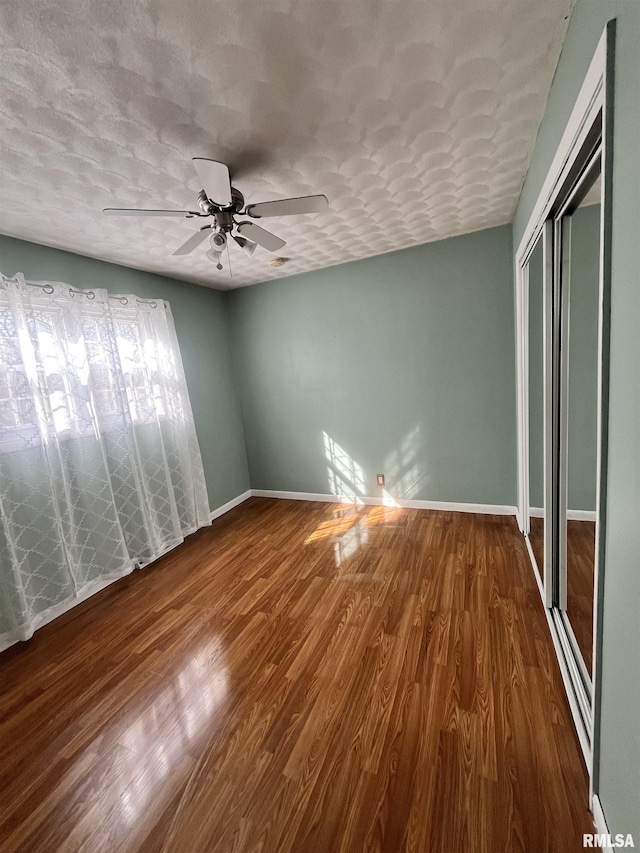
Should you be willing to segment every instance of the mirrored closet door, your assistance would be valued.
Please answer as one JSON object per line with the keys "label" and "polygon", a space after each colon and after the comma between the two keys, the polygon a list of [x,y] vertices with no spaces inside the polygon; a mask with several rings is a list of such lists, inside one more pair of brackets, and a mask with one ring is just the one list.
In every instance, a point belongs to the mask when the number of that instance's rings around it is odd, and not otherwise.
{"label": "mirrored closet door", "polygon": [[598,463],[598,370],[599,335],[601,195],[599,152],[556,220],[562,258],[560,273],[561,304],[559,408],[561,424],[558,454],[560,494],[559,519],[559,586],[557,603],[588,695],[591,691],[593,651],[594,589]]}
{"label": "mirrored closet door", "polygon": [[516,253],[518,346],[519,480],[519,521],[537,579],[571,709],[588,768],[592,771],[597,745],[598,626],[602,568],[599,556],[604,547],[600,521],[605,495],[608,353],[607,320],[610,268],[610,138],[606,107],[610,81],[606,76],[606,56],[614,31],[607,29]]}
{"label": "mirrored closet door", "polygon": [[581,161],[559,193],[548,218],[540,226],[522,263],[520,278],[522,309],[521,337],[524,356],[523,384],[526,390],[524,430],[526,469],[523,524],[531,559],[554,632],[581,725],[584,750],[589,751],[592,719],[594,632],[596,605],[596,553],[600,459],[599,442],[603,285],[601,273],[602,206],[601,201],[601,141],[598,135],[591,139]]}

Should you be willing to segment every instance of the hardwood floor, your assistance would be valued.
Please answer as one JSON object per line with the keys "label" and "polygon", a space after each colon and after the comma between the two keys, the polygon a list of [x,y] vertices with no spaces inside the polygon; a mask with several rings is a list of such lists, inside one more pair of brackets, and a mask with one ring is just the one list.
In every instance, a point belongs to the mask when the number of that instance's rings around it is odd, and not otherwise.
{"label": "hardwood floor", "polygon": [[251,498],[154,565],[121,580],[0,656],[0,786],[2,851],[14,853],[133,851],[179,853],[384,851],[569,853],[582,850],[582,833],[594,831],[587,807],[587,779],[526,548],[513,518]]}
{"label": "hardwood floor", "polygon": [[595,541],[595,522],[571,520],[567,522],[567,614],[577,642],[588,672],[592,674],[593,640]]}

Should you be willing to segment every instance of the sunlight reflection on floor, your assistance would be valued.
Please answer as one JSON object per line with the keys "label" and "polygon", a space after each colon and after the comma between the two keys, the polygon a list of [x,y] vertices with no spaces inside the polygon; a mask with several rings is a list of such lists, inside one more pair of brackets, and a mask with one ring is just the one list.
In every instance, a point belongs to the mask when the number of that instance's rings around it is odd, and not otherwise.
{"label": "sunlight reflection on floor", "polygon": [[167,777],[183,760],[225,699],[227,693],[228,677],[217,646],[215,656],[211,655],[211,644],[206,644],[171,681],[125,731],[118,741],[126,750],[120,770],[124,778],[132,780],[118,796],[122,817],[132,827],[151,803],[155,792]]}

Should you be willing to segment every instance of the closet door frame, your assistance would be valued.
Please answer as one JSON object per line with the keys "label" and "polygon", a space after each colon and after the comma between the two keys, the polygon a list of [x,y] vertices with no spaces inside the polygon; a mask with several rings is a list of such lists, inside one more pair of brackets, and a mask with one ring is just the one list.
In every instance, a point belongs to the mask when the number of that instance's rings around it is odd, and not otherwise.
{"label": "closet door frame", "polygon": [[[519,447],[525,458],[518,464],[519,486],[518,521],[520,529],[523,534],[541,594],[546,607],[552,607],[552,584],[545,584],[545,578],[550,578],[553,537],[550,514],[547,508],[552,506],[553,480],[545,463],[543,476],[544,564],[539,566],[530,542],[529,459],[530,432],[529,427],[529,263],[534,250],[540,241],[543,254],[543,314],[542,319],[543,341],[543,372],[545,376],[551,368],[553,343],[552,286],[552,257],[553,223],[547,220],[531,242],[528,254],[522,258],[519,273],[519,284],[516,301],[518,338],[518,366]],[[543,457],[545,461],[552,441],[552,409],[553,397],[552,388],[545,381],[543,397]]]}
{"label": "closet door frame", "polygon": [[[607,25],[600,40],[558,148],[515,255],[515,298],[518,441],[518,523],[525,537],[534,568],[535,562],[528,537],[529,526],[528,337],[528,260],[541,233],[545,233],[545,274],[549,256],[553,257],[551,281],[545,282],[545,300],[556,300],[563,295],[557,287],[562,271],[557,249],[566,243],[558,229],[563,226],[557,217],[596,147],[601,144],[602,199],[600,254],[600,291],[598,347],[598,454],[597,511],[594,586],[594,647],[591,696],[580,695],[575,658],[561,613],[553,605],[562,599],[556,571],[552,584],[546,568],[551,560],[557,568],[561,543],[558,510],[561,489],[566,487],[566,479],[561,476],[562,459],[558,461],[553,450],[561,444],[562,416],[557,411],[559,370],[553,370],[549,358],[558,365],[561,355],[557,347],[560,331],[556,318],[563,316],[556,301],[556,310],[545,310],[545,563],[544,579],[535,571],[568,699],[590,778],[590,806],[596,805],[599,780],[600,667],[602,641],[601,616],[604,567],[606,504],[609,327],[613,112],[613,76],[615,23],[613,19]],[[557,377],[554,388],[552,382],[554,371]],[[586,701],[590,713],[585,714]]]}

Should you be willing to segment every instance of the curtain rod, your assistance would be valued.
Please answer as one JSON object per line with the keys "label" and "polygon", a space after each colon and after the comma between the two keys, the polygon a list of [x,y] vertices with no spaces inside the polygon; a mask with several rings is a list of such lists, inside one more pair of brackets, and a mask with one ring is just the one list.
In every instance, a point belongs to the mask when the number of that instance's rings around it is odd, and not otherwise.
{"label": "curtain rod", "polygon": [[[24,282],[27,285],[41,288],[46,294],[54,294],[54,287],[50,284],[43,284],[36,282],[32,282],[25,279]],[[91,290],[87,291],[83,290],[79,290],[69,287],[69,293],[72,297],[74,293],[85,295],[92,301],[95,297],[95,292]],[[129,300],[126,296],[107,294],[109,298],[118,300],[123,305],[128,304]],[[143,304],[148,304],[155,308],[158,304],[156,300],[147,300],[136,297],[137,302]],[[20,282],[16,277],[7,277],[2,274],[2,279],[6,282],[19,284]]]}

